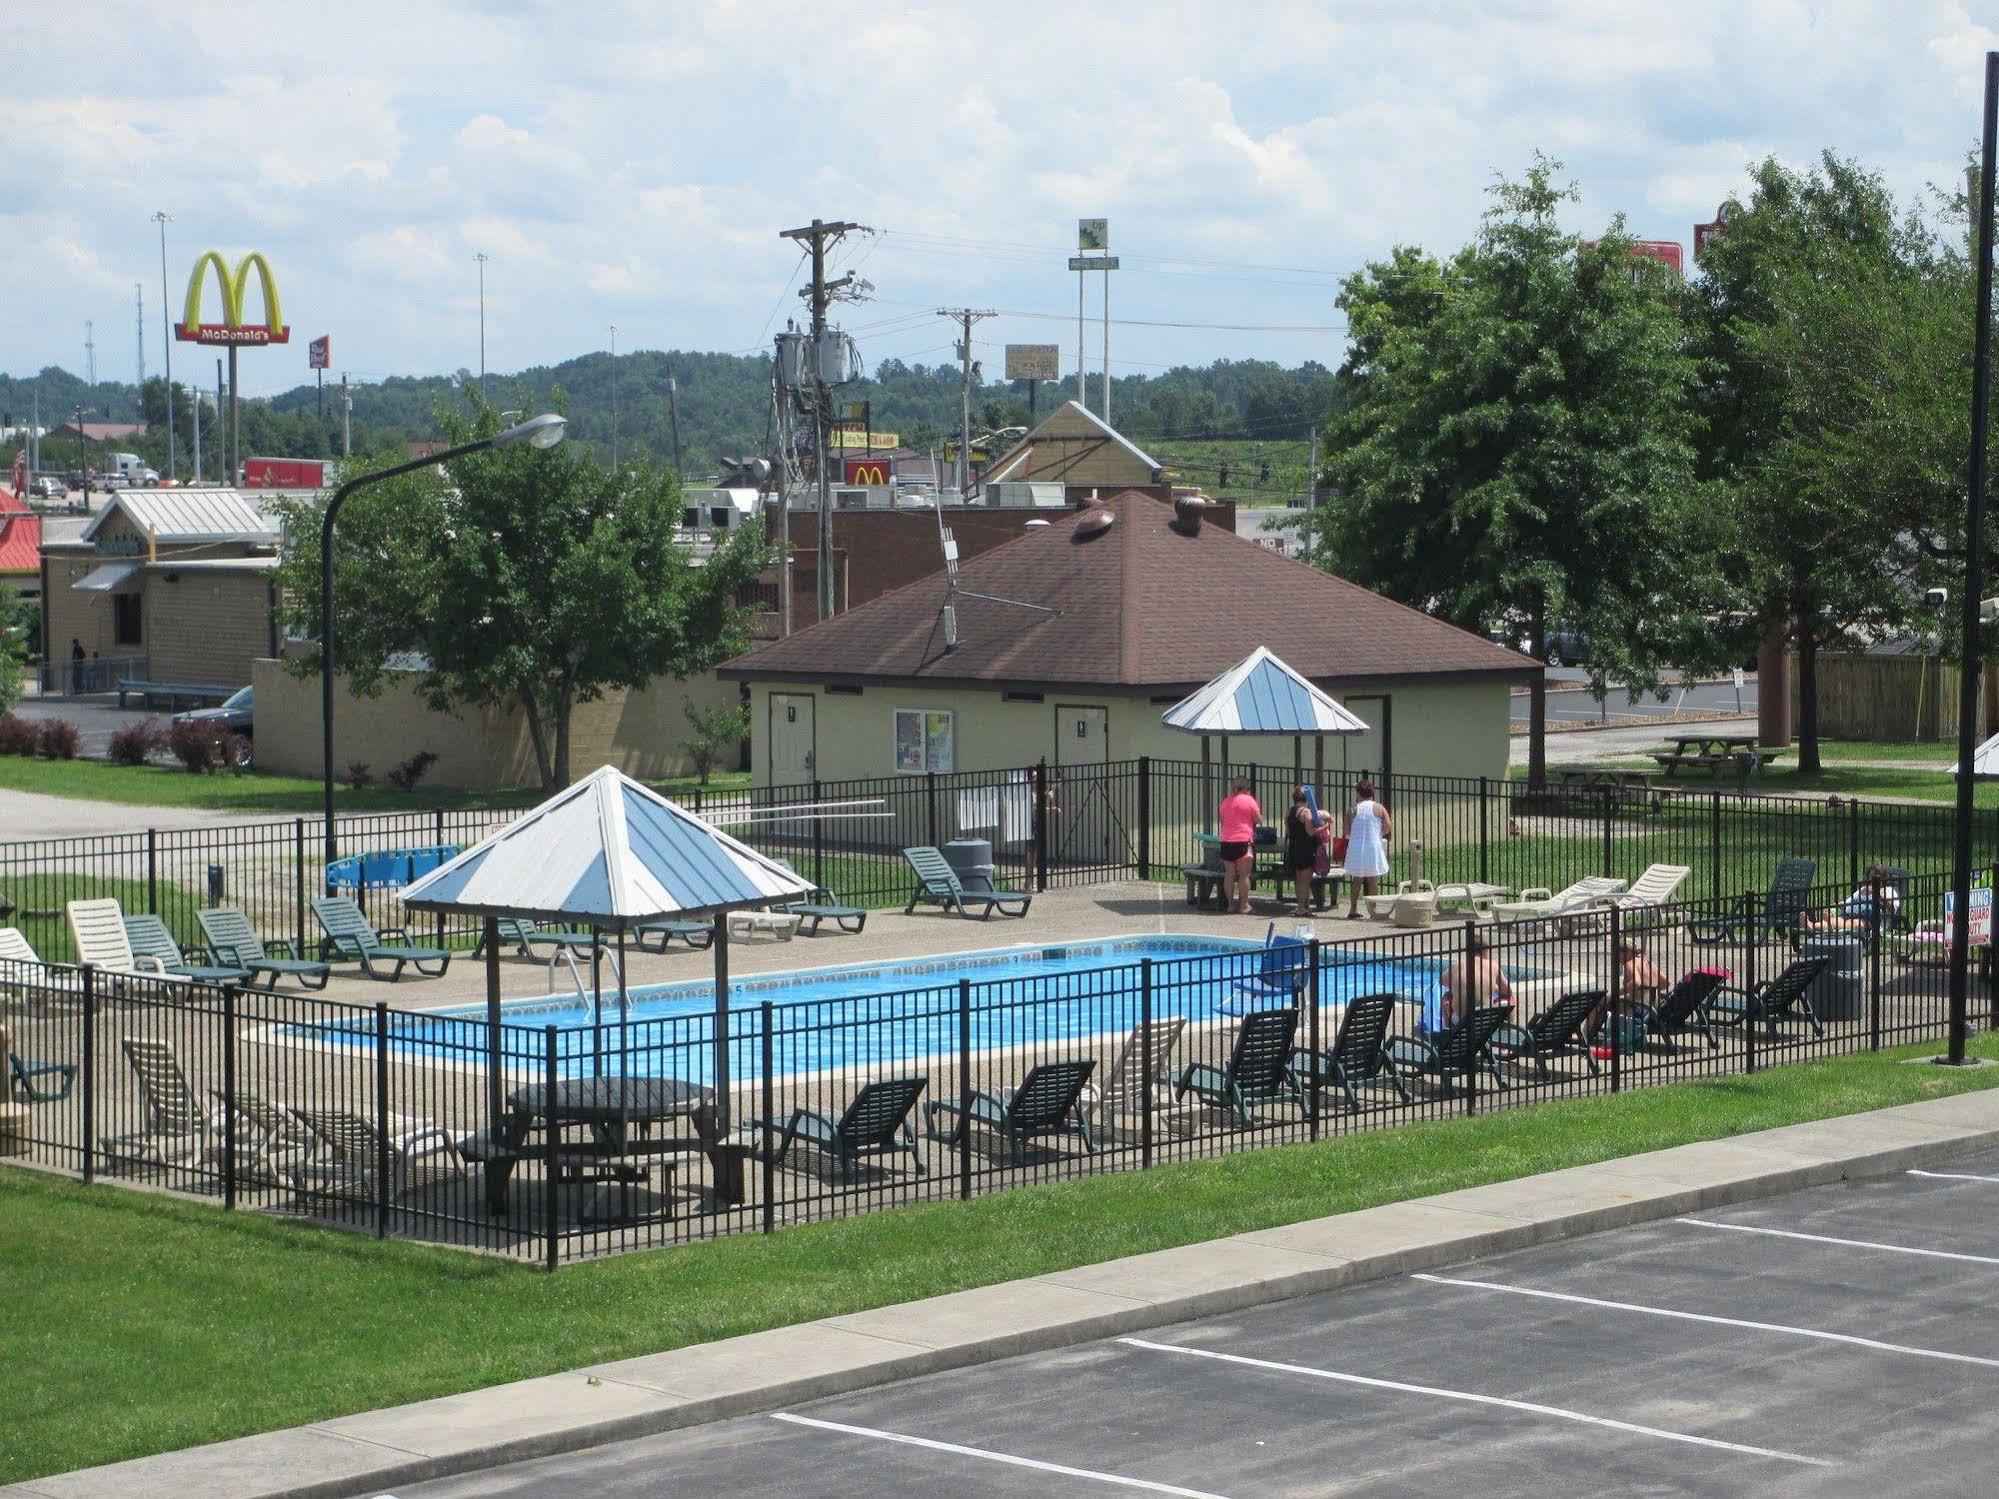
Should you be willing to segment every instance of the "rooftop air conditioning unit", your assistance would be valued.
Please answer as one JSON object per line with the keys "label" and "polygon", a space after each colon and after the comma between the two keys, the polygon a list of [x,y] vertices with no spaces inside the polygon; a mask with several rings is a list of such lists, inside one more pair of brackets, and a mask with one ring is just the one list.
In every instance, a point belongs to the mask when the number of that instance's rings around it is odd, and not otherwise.
{"label": "rooftop air conditioning unit", "polygon": [[1005,481],[985,486],[986,503],[991,506],[1006,508],[1042,508],[1059,509],[1065,505],[1065,486],[1058,483],[1042,483],[1022,481]]}

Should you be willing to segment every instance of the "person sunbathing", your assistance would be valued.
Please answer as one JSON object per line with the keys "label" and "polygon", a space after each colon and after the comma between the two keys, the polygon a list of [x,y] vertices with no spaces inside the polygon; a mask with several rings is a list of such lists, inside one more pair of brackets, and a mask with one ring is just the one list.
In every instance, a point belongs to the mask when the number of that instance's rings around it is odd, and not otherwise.
{"label": "person sunbathing", "polygon": [[1891,884],[1885,868],[1877,864],[1868,867],[1862,882],[1837,909],[1823,912],[1804,912],[1801,917],[1801,925],[1806,931],[1843,932],[1870,937],[1891,921],[1899,910],[1902,893]]}

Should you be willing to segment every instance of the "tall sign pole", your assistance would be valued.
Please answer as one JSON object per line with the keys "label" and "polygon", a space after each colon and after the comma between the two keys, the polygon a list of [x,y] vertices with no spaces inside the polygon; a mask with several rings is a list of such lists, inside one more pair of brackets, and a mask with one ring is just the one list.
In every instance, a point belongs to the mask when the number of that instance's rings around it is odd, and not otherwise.
{"label": "tall sign pole", "polygon": [[1108,254],[1108,219],[1097,218],[1078,220],[1078,254],[1069,259],[1068,266],[1079,275],[1078,401],[1087,408],[1086,349],[1084,337],[1083,291],[1089,271],[1103,272],[1103,352],[1102,403],[1104,419],[1108,422],[1110,414],[1109,318],[1108,311],[1109,272],[1119,268],[1118,258]]}
{"label": "tall sign pole", "polygon": [[164,377],[166,382],[168,443],[167,452],[169,482],[177,482],[177,467],[174,425],[174,389],[171,369],[172,327],[170,296],[167,277],[166,225],[172,217],[162,210],[151,216],[159,227],[162,280],[162,299]]}
{"label": "tall sign pole", "polygon": [[1977,276],[1965,572],[1961,604],[1962,648],[1958,734],[1958,770],[1952,886],[1953,917],[1950,947],[1948,1061],[1956,1066],[1966,1061],[1970,945],[1972,934],[1971,894],[1975,781],[1972,774],[1981,680],[1980,629],[1992,321],[1991,303],[1993,287],[1995,155],[1999,153],[1999,52],[1986,53],[1982,154],[1978,193]]}

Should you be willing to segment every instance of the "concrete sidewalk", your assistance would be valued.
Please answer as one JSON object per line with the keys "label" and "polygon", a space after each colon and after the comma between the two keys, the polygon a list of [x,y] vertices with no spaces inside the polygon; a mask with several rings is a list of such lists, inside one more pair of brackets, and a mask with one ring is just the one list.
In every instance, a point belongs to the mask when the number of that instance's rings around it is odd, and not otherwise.
{"label": "concrete sidewalk", "polygon": [[1661,1151],[1122,1259],[904,1305],[878,1309],[16,1485],[0,1495],[76,1499],[186,1492],[212,1499],[376,1494],[398,1485],[780,1407],[916,1376],[1165,1325],[1562,1239],[1864,1176],[1883,1175],[1999,1144],[1999,1089]]}

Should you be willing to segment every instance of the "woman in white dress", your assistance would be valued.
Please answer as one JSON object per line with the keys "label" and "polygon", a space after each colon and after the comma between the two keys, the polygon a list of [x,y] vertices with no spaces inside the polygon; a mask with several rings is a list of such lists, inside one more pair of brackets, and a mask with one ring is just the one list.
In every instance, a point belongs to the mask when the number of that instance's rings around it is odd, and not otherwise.
{"label": "woman in white dress", "polygon": [[1394,829],[1388,809],[1375,800],[1375,786],[1364,775],[1355,788],[1356,801],[1344,819],[1346,846],[1344,867],[1349,878],[1350,898],[1349,919],[1358,919],[1361,897],[1379,893],[1381,879],[1390,871],[1385,842]]}

